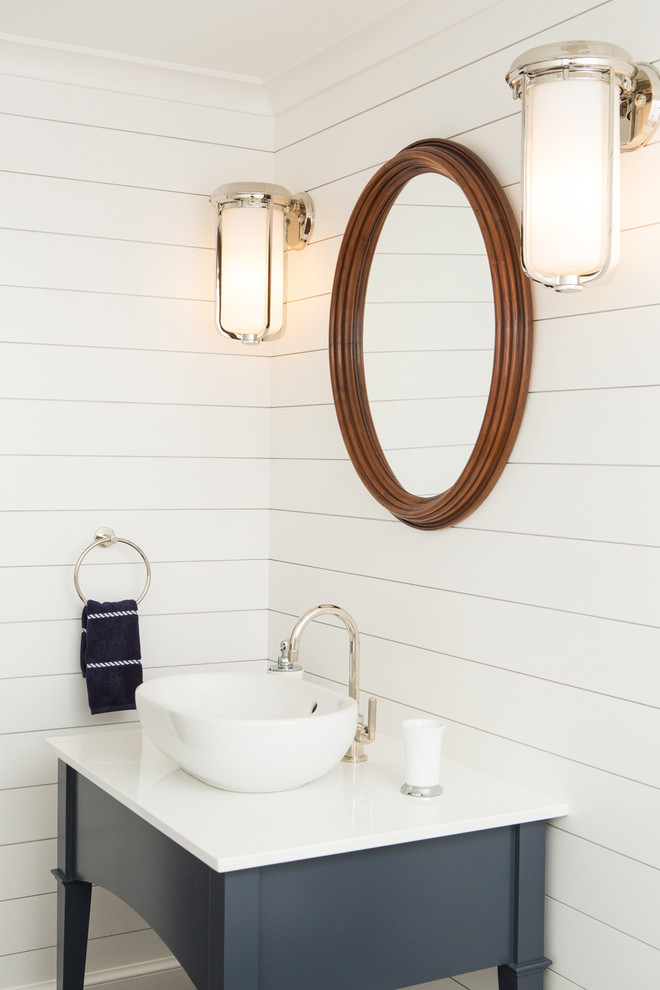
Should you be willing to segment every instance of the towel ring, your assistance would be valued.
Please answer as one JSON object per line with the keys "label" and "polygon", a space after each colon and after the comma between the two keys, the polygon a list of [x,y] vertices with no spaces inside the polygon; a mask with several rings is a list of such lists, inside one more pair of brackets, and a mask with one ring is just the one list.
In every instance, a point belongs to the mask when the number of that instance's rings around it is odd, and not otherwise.
{"label": "towel ring", "polygon": [[136,600],[137,605],[143,600],[150,586],[151,580],[151,569],[149,561],[142,549],[135,543],[127,539],[117,537],[112,529],[104,528],[97,530],[94,541],[82,551],[75,564],[74,573],[74,582],[75,588],[82,602],[87,606],[87,601],[81,590],[78,578],[80,567],[86,555],[93,549],[99,546],[105,548],[117,543],[124,543],[133,548],[143,559],[147,571],[146,582],[141,594]]}

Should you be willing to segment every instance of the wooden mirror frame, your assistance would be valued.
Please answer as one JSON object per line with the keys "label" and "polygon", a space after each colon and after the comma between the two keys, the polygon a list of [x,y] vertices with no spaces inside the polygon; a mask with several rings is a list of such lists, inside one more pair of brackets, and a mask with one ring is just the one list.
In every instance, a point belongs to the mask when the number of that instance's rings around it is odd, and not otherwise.
{"label": "wooden mirror frame", "polygon": [[[452,525],[467,516],[483,501],[495,485],[507,461],[516,438],[527,395],[532,354],[532,308],[529,281],[521,267],[518,225],[503,190],[486,165],[472,152],[457,143],[437,138],[412,143],[387,162],[369,181],[351,214],[338,256],[331,299],[329,353],[334,402],[343,438],[356,471],[371,494],[398,519],[419,529],[434,529]],[[380,233],[394,202],[410,178],[431,172],[453,180],[465,195],[477,219],[486,248],[492,281],[495,324],[493,369],[486,411],[472,452],[456,482],[444,492],[432,497],[415,496],[403,488],[389,465],[377,435],[369,405],[364,368],[363,339],[364,309],[370,270]]]}

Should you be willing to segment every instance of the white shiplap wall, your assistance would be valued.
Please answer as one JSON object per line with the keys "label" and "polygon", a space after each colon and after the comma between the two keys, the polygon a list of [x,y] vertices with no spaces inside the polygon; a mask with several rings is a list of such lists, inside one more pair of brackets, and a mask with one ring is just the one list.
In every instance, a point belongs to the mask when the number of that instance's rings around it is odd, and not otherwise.
{"label": "white shiplap wall", "polygon": [[[447,754],[567,800],[572,813],[549,830],[547,951],[555,962],[546,977],[546,990],[644,990],[660,982],[660,776],[657,757],[660,741],[660,441],[660,289],[656,273],[660,241],[660,140],[623,160],[623,258],[613,282],[567,298],[535,287],[536,343],[529,402],[510,464],[492,495],[471,517],[452,529],[421,534],[391,519],[363,490],[346,456],[332,406],[327,357],[327,323],[334,264],[350,209],[376,167],[412,140],[431,136],[456,138],[490,163],[515,206],[519,199],[519,105],[513,104],[503,76],[517,53],[548,40],[587,37],[616,41],[642,60],[660,59],[660,7],[652,0],[534,3],[506,0],[476,14],[472,4],[453,28],[365,70],[356,51],[348,81],[318,87],[312,64],[276,84],[278,181],[313,192],[319,219],[315,243],[293,262],[293,293],[305,299],[290,306],[306,332],[284,339],[273,362],[273,456],[271,480],[271,651],[302,611],[318,601],[337,601],[354,615],[363,633],[363,691],[380,697],[382,730],[398,734],[399,719],[411,710],[435,713],[447,721]],[[344,631],[315,623],[305,635],[303,664],[321,678],[346,682]],[[477,990],[494,990],[497,977],[492,970],[445,983]]]}
{"label": "white shiplap wall", "polygon": [[[436,712],[447,720],[449,754],[570,801],[571,815],[550,831],[547,990],[647,990],[660,973],[658,716],[660,460],[656,426],[660,402],[659,291],[655,271],[660,238],[659,143],[623,159],[623,261],[614,281],[575,299],[535,291],[536,339],[531,395],[511,464],[488,501],[458,528],[421,534],[391,520],[366,494],[348,461],[332,409],[326,350],[329,294],[341,234],[356,197],[378,165],[408,142],[425,136],[455,137],[482,155],[517,202],[519,118],[502,76],[515,54],[547,39],[586,36],[618,41],[643,60],[660,57],[660,14],[653,0],[465,2],[453,14],[445,4],[423,4],[379,33],[373,67],[366,70],[357,39],[271,84],[275,119],[259,87],[2,43],[0,171],[2,460],[0,670],[3,709],[0,738],[0,990],[52,981],[54,966],[54,767],[42,741],[51,732],[91,724],[77,667],[79,605],[70,580],[74,559],[102,523],[144,546],[154,565],[154,584],[140,611],[147,676],[185,665],[264,656],[268,613],[271,651],[303,610],[319,600],[337,600],[355,615],[363,632],[363,688],[381,698],[381,727],[395,733],[405,710]],[[205,197],[220,182],[272,176],[291,189],[311,189],[319,212],[315,241],[292,259],[287,335],[254,351],[223,344],[211,327],[212,218]],[[178,990],[189,985],[140,918],[104,892],[96,891],[89,962],[92,983],[123,974],[126,990]],[[142,571],[118,548],[108,560],[98,550],[85,568],[82,585],[91,597],[111,597],[140,590]],[[304,634],[308,666],[319,677],[344,680],[344,632],[315,624]],[[493,990],[492,972],[460,979],[471,990]]]}
{"label": "white shiplap wall", "polygon": [[[0,532],[0,988],[39,984],[54,980],[55,904],[55,763],[43,739],[57,731],[133,720],[135,713],[90,717],[78,664],[80,605],[72,584],[73,562],[103,524],[143,547],[153,566],[152,588],[140,607],[145,678],[186,665],[265,657],[267,623],[270,364],[266,347],[260,353],[225,346],[213,326],[212,301],[214,230],[208,195],[217,184],[253,175],[268,180],[273,174],[273,121],[263,94],[253,87],[4,43],[0,44],[0,254],[0,409],[2,416]],[[139,916],[104,891],[95,892],[88,970],[92,983],[110,976],[131,977],[175,964]],[[107,599],[138,594],[145,574],[128,547],[90,553],[80,575],[86,596]],[[165,990],[179,973],[163,972],[139,982],[140,990]]]}

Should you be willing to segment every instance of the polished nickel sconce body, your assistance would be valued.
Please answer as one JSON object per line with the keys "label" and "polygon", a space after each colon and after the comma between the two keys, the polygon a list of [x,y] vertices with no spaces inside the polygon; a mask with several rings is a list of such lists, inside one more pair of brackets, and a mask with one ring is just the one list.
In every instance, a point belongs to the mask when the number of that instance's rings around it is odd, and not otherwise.
{"label": "polished nickel sconce body", "polygon": [[577,41],[540,46],[517,57],[506,77],[515,97],[522,100],[522,260],[526,273],[534,280],[561,291],[574,291],[605,276],[617,265],[619,250],[619,152],[634,150],[644,145],[656,129],[660,115],[660,75],[652,65],[633,62],[627,51],[609,43]]}
{"label": "polished nickel sconce body", "polygon": [[311,198],[307,193],[292,194],[280,185],[251,182],[222,185],[213,192],[210,201],[217,211],[215,318],[217,330],[224,336],[250,344],[279,336],[284,330],[285,276],[285,248],[300,250],[309,242],[314,222],[314,210]]}

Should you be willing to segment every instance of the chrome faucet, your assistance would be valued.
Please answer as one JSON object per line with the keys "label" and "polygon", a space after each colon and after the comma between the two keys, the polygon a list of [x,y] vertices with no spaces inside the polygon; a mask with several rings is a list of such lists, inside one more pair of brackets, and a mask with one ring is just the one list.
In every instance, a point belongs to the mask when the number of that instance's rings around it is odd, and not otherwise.
{"label": "chrome faucet", "polygon": [[[310,609],[300,617],[294,626],[288,641],[284,640],[280,645],[281,655],[277,662],[270,667],[275,670],[284,670],[301,669],[298,663],[299,646],[302,633],[310,622],[324,614],[333,615],[340,619],[346,627],[349,635],[349,672],[348,693],[359,705],[359,632],[355,621],[349,613],[339,606],[324,603]],[[347,762],[358,763],[367,759],[363,752],[363,744],[372,742],[376,735],[376,714],[377,702],[375,698],[370,698],[368,704],[368,719],[366,724],[362,715],[358,715],[358,722],[354,739],[343,759]]]}

